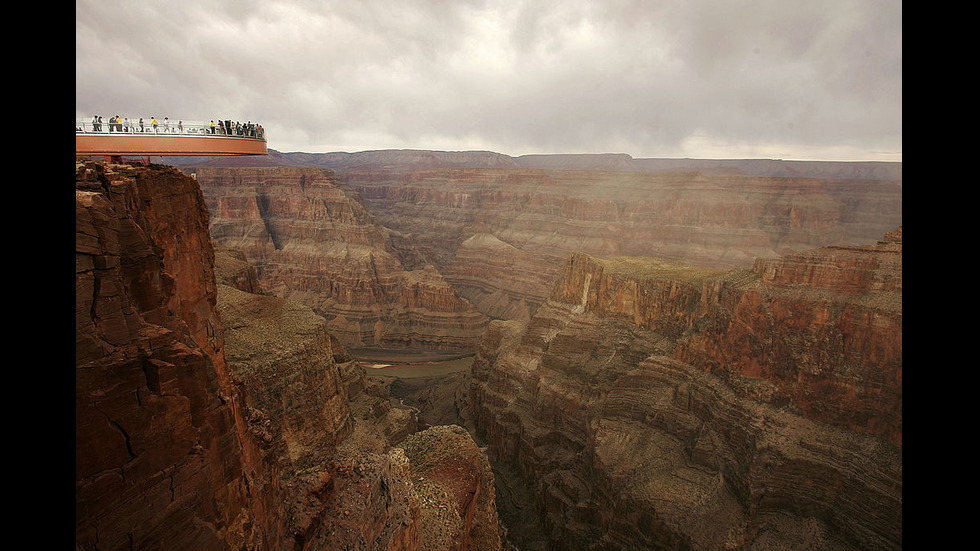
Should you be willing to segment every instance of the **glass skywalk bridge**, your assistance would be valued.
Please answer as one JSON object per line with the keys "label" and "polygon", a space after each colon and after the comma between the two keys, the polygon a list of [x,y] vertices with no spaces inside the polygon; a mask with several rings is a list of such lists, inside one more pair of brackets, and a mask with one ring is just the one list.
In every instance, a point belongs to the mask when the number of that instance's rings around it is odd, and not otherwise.
{"label": "glass skywalk bridge", "polygon": [[223,155],[268,155],[264,129],[259,125],[228,124],[230,131],[225,128],[225,124],[212,126],[211,122],[157,121],[153,123],[144,121],[142,126],[137,122],[96,122],[76,119],[76,155],[131,156],[182,156],[187,155],[200,156]]}

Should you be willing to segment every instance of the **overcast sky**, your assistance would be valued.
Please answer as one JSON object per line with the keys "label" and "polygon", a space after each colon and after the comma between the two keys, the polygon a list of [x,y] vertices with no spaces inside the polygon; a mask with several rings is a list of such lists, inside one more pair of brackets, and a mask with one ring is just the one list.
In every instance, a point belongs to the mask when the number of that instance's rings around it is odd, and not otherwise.
{"label": "overcast sky", "polygon": [[285,152],[322,152],[385,149],[488,150],[515,156],[542,153],[626,153],[636,157],[749,158],[902,161],[902,4],[900,0],[290,0],[76,0],[76,118],[90,120],[93,115],[201,121],[220,118],[261,123],[266,128],[269,148]]}

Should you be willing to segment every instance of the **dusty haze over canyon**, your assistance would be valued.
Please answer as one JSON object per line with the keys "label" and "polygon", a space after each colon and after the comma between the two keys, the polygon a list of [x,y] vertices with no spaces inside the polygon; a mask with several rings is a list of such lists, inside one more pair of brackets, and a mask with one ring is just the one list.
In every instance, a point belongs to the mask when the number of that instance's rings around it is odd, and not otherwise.
{"label": "dusty haze over canyon", "polygon": [[[902,549],[902,163],[834,163],[757,160],[636,159],[628,155],[540,155],[513,157],[492,152],[388,150],[353,153],[279,153],[257,158],[171,158],[146,166],[79,159],[76,164],[76,547],[80,549],[746,549]],[[429,359],[466,359],[466,370],[410,379],[372,368],[379,356],[401,365]]]}

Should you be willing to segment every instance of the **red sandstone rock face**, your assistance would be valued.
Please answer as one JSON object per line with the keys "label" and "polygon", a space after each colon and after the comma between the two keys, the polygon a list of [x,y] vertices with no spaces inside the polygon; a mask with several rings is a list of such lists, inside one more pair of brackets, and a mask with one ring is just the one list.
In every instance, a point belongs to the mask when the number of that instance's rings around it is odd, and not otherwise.
{"label": "red sandstone rock face", "polygon": [[257,271],[262,289],[309,306],[329,320],[329,331],[350,348],[370,346],[411,347],[465,351],[473,349],[487,319],[477,311],[431,268],[405,269],[390,242],[388,232],[374,223],[369,214],[339,188],[328,170],[278,167],[263,169],[199,169],[197,175],[212,211],[211,232],[216,242],[242,251]]}
{"label": "red sandstone rock face", "polygon": [[881,244],[860,248],[829,248],[757,265],[756,270],[722,272],[659,259],[570,257],[548,299],[528,322],[492,322],[473,366],[472,409],[494,459],[513,461],[539,494],[539,509],[555,544],[565,549],[612,548],[896,548],[901,548],[901,232]]}
{"label": "red sandstone rock face", "polygon": [[746,278],[737,285],[721,287],[717,301],[699,321],[701,329],[680,346],[676,356],[701,368],[763,379],[774,385],[770,401],[789,406],[809,418],[858,431],[869,432],[902,446],[902,244],[900,229],[877,244],[864,247],[829,247],[774,260],[759,260],[753,269],[756,278]]}
{"label": "red sandstone rock face", "polygon": [[249,494],[246,478],[262,481],[267,475],[263,465],[253,459],[254,443],[240,429],[241,411],[221,353],[220,327],[215,310],[213,255],[206,225],[207,211],[196,183],[174,169],[155,167],[137,170],[125,165],[77,164],[76,188],[76,546],[85,549],[158,548],[222,549],[247,545],[265,546],[278,538],[276,495],[267,492],[261,499]]}

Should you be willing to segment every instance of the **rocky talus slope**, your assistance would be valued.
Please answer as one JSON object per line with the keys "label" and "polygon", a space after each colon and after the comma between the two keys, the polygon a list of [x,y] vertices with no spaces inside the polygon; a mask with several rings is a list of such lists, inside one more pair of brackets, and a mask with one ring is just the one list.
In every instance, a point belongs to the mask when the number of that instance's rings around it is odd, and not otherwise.
{"label": "rocky talus slope", "polygon": [[329,320],[329,331],[346,346],[353,348],[377,346],[470,352],[488,320],[456,292],[437,270],[416,258],[408,249],[395,247],[399,237],[377,224],[363,206],[339,188],[331,170],[317,168],[271,167],[243,169],[199,168],[196,173],[212,215],[210,229],[215,243],[241,251],[255,268],[262,291],[305,304]]}
{"label": "rocky talus slope", "polygon": [[752,270],[711,270],[669,260],[628,257],[601,259],[580,253],[569,256],[550,295],[528,321],[493,321],[486,332],[473,367],[471,408],[492,460],[513,463],[536,495],[538,509],[552,545],[562,549],[901,549],[902,541],[901,362],[901,229],[867,247],[825,248],[777,260],[758,261]]}
{"label": "rocky talus slope", "polygon": [[309,308],[282,298],[254,293],[255,272],[240,253],[210,245],[207,209],[197,181],[171,168],[80,162],[76,172],[76,549],[280,549],[303,550],[366,549],[406,550],[431,549],[501,549],[502,544],[494,503],[493,478],[486,459],[468,433],[449,427],[433,427],[417,434],[413,411],[393,406],[384,389],[369,382],[346,348],[329,333],[327,321]]}

